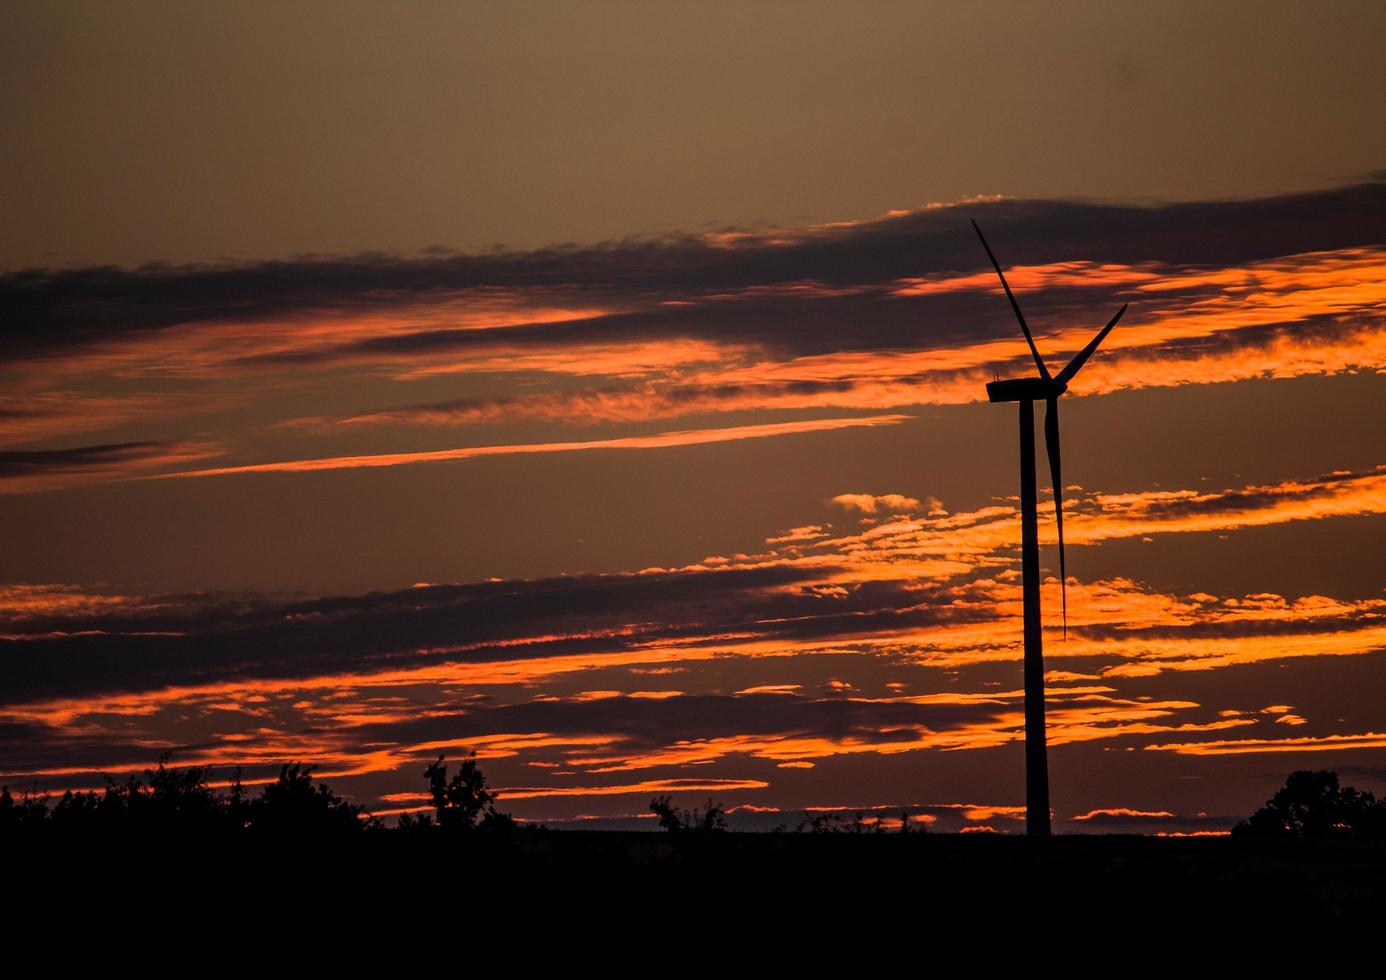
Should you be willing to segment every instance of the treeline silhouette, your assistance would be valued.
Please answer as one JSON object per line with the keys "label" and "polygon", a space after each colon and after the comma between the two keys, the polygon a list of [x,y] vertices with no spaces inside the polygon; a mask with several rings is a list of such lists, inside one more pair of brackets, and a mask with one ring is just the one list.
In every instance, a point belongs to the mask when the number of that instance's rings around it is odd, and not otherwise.
{"label": "treeline silhouette", "polygon": [[[233,770],[224,789],[212,785],[213,770],[209,767],[170,768],[164,756],[157,767],[119,781],[109,777],[104,791],[67,791],[55,800],[48,794],[26,793],[16,798],[6,786],[0,792],[0,838],[25,836],[94,837],[113,835],[140,835],[207,839],[249,837],[340,839],[387,830],[384,821],[333,792],[326,783],[313,781],[313,767],[295,762],[283,765],[277,778],[253,795],[242,782],[240,769]],[[495,799],[473,755],[465,759],[451,778],[442,755],[424,770],[434,814],[403,814],[397,831],[409,834],[440,832],[504,832],[514,829],[512,818],[495,810]]]}
{"label": "treeline silhouette", "polygon": [[998,895],[1045,894],[1045,914],[1062,921],[1095,896],[1137,920],[1177,914],[1211,922],[1377,924],[1386,910],[1383,802],[1340,783],[1332,772],[1298,772],[1228,838],[1168,838],[1134,835],[1068,834],[1037,840],[1014,834],[925,833],[917,815],[888,813],[819,812],[769,833],[732,833],[722,804],[682,810],[664,795],[649,801],[662,832],[606,830],[558,831],[507,817],[473,756],[451,766],[441,756],[422,770],[426,812],[403,814],[393,826],[334,792],[306,764],[288,763],[268,785],[245,786],[235,773],[160,765],[135,776],[108,780],[104,789],[49,795],[0,791],[0,853],[12,891],[33,911],[90,907],[99,918],[117,907],[214,918],[213,907],[233,919],[249,910],[271,908],[286,921],[326,906],[387,908],[411,922],[431,909],[471,915],[498,910],[593,908],[599,890],[639,897],[657,910],[715,908],[730,895],[762,895],[792,904],[801,896],[880,896],[870,914],[897,907],[942,923],[996,903]]}
{"label": "treeline silhouette", "polygon": [[[108,777],[104,791],[68,791],[57,797],[31,792],[15,797],[7,786],[0,790],[0,839],[37,835],[85,837],[113,834],[177,835],[184,837],[282,837],[345,838],[368,833],[512,835],[517,829],[516,820],[496,808],[497,794],[490,789],[473,752],[450,774],[444,755],[423,769],[432,812],[403,813],[393,829],[362,807],[343,798],[312,776],[314,767],[295,762],[283,765],[277,777],[253,795],[242,782],[240,769],[234,769],[222,787],[212,785],[212,767],[170,768],[164,756],[155,768],[118,780]],[[1335,771],[1294,771],[1266,804],[1231,830],[1233,838],[1304,839],[1337,838],[1386,839],[1386,800],[1341,784]],[[725,807],[709,799],[702,809],[680,809],[666,796],[652,798],[649,808],[665,831],[680,845],[728,832]],[[792,829],[794,833],[878,835],[888,830],[885,818],[827,812],[807,816]],[[924,834],[924,824],[912,822],[909,810],[901,810],[897,832]],[[791,827],[780,823],[771,833],[790,833]]]}

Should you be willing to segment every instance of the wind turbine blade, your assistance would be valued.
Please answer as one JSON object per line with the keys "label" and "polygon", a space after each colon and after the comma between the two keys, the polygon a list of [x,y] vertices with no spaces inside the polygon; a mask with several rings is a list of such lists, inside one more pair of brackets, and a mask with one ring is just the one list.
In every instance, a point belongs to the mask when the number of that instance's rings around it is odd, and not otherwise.
{"label": "wind turbine blade", "polygon": [[1007,297],[1018,320],[1042,378],[1048,380],[1051,376],[1039,354],[1024,316],[995,256],[974,219],[972,224],[978,235],[1002,284]]}
{"label": "wind turbine blade", "polygon": [[1057,396],[1046,399],[1045,432],[1045,443],[1049,461],[1054,499],[1061,583],[1061,590],[1063,617],[1063,635],[1066,640],[1066,571],[1062,511],[1062,488],[1060,440]]}
{"label": "wind turbine blade", "polygon": [[1102,330],[1060,372],[1056,380],[1065,384],[1072,379],[1101,343],[1123,315],[1127,308],[1125,303]]}

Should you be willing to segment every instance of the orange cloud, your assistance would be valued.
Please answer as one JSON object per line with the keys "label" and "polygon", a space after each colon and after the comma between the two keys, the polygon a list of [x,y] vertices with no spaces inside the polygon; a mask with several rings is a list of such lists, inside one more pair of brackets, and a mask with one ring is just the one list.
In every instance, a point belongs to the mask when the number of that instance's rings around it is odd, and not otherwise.
{"label": "orange cloud", "polygon": [[1370,733],[1281,739],[1220,740],[1201,742],[1160,744],[1144,746],[1147,751],[1167,751],[1187,755],[1228,755],[1258,753],[1294,753],[1332,751],[1358,749],[1374,749],[1386,747],[1386,734]]}
{"label": "orange cloud", "polygon": [[1073,821],[1084,822],[1098,818],[1112,816],[1149,818],[1150,819],[1172,819],[1175,815],[1168,811],[1163,810],[1157,811],[1146,811],[1127,808],[1106,808],[1091,810],[1083,814],[1072,817]]}
{"label": "orange cloud", "polygon": [[[831,502],[847,509],[853,509],[864,513],[873,514],[878,512],[893,513],[905,513],[926,509],[918,499],[897,494],[876,495],[861,493],[844,493],[833,497]],[[930,499],[930,510],[938,507],[938,501]]]}
{"label": "orange cloud", "polygon": [[[44,725],[65,737],[137,739],[120,758],[128,765],[152,765],[159,752],[179,746],[165,718],[201,719],[212,733],[178,757],[182,764],[271,765],[297,758],[327,767],[323,775],[395,772],[421,753],[474,749],[484,757],[550,766],[561,772],[615,773],[658,767],[721,766],[736,758],[758,760],[788,772],[845,756],[979,750],[1013,744],[1022,737],[1021,690],[1003,687],[866,697],[859,677],[834,671],[833,702],[872,708],[903,704],[976,706],[978,714],[950,727],[895,722],[876,731],[792,729],[670,739],[666,744],[627,744],[620,730],[578,733],[508,729],[459,737],[359,740],[361,729],[404,724],[457,711],[456,698],[483,685],[520,700],[644,702],[682,698],[680,691],[650,690],[644,672],[666,672],[706,661],[834,655],[955,669],[1019,659],[1019,585],[1011,570],[1015,512],[1003,506],[903,520],[887,519],[852,536],[786,544],[786,551],[712,560],[677,571],[654,570],[634,577],[709,574],[708,569],[793,568],[806,574],[745,590],[748,611],[725,621],[699,619],[686,630],[624,616],[562,631],[537,623],[511,637],[395,651],[372,667],[296,679],[250,678],[131,694],[103,694],[8,706],[1,714],[9,721]],[[1206,737],[1236,728],[1296,726],[1304,720],[1286,703],[1257,711],[1218,710],[1189,698],[1125,698],[1114,689],[1126,678],[1299,658],[1361,655],[1386,649],[1386,599],[1343,600],[1320,596],[1167,594],[1125,579],[1070,583],[1070,636],[1060,649],[1066,660],[1095,659],[1092,671],[1070,670],[1051,678],[1050,744],[1057,747],[1154,735],[1179,738],[1152,748],[1189,754],[1314,751],[1381,746],[1379,735],[1237,740]],[[1215,492],[1167,491],[1129,494],[1074,494],[1075,537],[1090,541],[1148,532],[1153,526],[1196,531],[1381,508],[1380,469]],[[0,590],[0,620],[11,638],[73,637],[89,620],[137,637],[144,618],[194,627],[196,606],[209,598],[106,595],[65,586],[19,585]],[[743,696],[804,698],[804,686],[767,680],[737,688]],[[26,777],[89,774],[80,766],[47,763],[20,767]],[[582,639],[581,651],[529,658],[526,653],[565,639]],[[886,583],[899,605],[861,605],[862,598]],[[769,615],[756,602],[781,602],[790,596],[803,607]],[[605,671],[595,684],[566,680],[593,668]],[[933,557],[958,561],[965,573],[941,572]],[[1057,608],[1057,581],[1044,584],[1046,606]],[[690,670],[680,687],[698,694],[698,673]],[[949,617],[915,615],[932,608],[948,609]]]}
{"label": "orange cloud", "polygon": [[727,792],[769,788],[769,783],[761,780],[747,779],[666,779],[662,780],[649,780],[632,784],[601,786],[521,787],[503,787],[497,791],[499,796],[506,800],[577,796],[600,796],[684,792]]}

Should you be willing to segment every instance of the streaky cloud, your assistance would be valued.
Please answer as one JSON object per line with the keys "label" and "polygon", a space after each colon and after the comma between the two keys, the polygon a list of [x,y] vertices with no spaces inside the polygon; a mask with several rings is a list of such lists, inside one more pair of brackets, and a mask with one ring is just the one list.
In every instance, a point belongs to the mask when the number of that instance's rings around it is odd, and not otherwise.
{"label": "streaky cloud", "polygon": [[315,472],[329,470],[388,467],[426,463],[445,462],[492,456],[608,450],[660,449],[863,427],[892,425],[911,420],[909,415],[881,415],[868,417],[804,420],[708,429],[672,431],[649,436],[635,436],[598,440],[468,447],[447,450],[306,459],[185,471],[161,475],[155,478],[196,478],[247,474]]}

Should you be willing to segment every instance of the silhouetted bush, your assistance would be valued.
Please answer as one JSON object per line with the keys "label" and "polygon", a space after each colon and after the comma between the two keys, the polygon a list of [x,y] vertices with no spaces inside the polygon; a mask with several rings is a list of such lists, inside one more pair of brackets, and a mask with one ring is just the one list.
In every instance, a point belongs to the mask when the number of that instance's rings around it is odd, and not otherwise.
{"label": "silhouetted bush", "polygon": [[1377,801],[1370,792],[1360,792],[1351,787],[1340,787],[1337,773],[1330,771],[1296,771],[1289,775],[1286,785],[1248,819],[1238,823],[1231,832],[1236,836],[1259,837],[1317,838],[1335,836],[1386,837],[1386,801]]}
{"label": "silhouetted bush", "polygon": [[884,818],[879,815],[869,821],[862,812],[858,811],[850,817],[840,813],[822,813],[807,817],[796,828],[797,832],[824,833],[840,833],[857,834],[872,833],[879,834],[885,832]]}
{"label": "silhouetted bush", "polygon": [[653,799],[650,804],[650,810],[658,816],[660,825],[669,833],[682,836],[694,835],[703,836],[726,831],[725,808],[709,799],[706,806],[702,810],[692,809],[681,810],[673,806],[670,796],[665,795]]}
{"label": "silhouetted bush", "polygon": [[145,770],[143,777],[132,774],[121,782],[108,777],[105,791],[66,791],[50,808],[47,796],[30,802],[32,829],[42,825],[56,832],[83,835],[119,833],[136,833],[152,835],[192,835],[207,837],[233,832],[239,828],[236,821],[241,813],[230,806],[230,798],[217,792],[208,785],[209,770],[205,767],[169,768],[162,757],[156,769]]}

